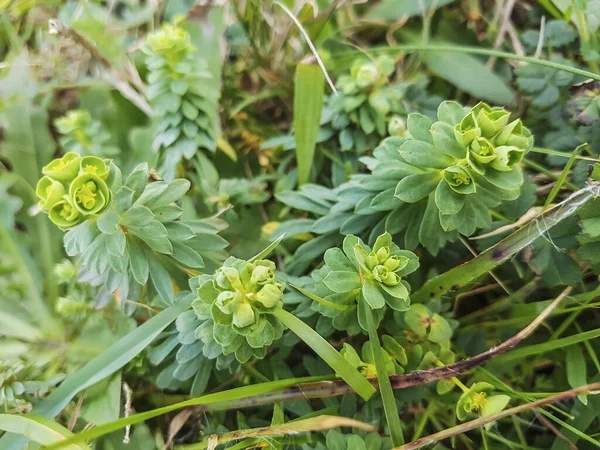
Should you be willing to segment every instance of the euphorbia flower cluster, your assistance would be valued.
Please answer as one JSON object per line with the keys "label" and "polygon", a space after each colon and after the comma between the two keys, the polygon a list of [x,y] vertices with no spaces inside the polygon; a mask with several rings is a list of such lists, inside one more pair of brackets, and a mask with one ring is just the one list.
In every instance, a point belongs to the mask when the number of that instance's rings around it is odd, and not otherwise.
{"label": "euphorbia flower cluster", "polygon": [[51,221],[63,229],[68,229],[103,211],[109,204],[111,197],[111,193],[105,181],[109,174],[109,162],[100,158],[93,156],[82,157],[74,152],[68,152],[63,157],[54,160],[42,169],[44,175],[38,183],[36,193],[39,199],[39,206],[42,211],[48,214]]}

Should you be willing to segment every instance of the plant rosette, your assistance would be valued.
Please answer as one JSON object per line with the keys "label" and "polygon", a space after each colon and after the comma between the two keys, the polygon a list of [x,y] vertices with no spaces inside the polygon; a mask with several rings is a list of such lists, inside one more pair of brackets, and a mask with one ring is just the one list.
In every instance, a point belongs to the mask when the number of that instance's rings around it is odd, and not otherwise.
{"label": "plant rosette", "polygon": [[260,260],[249,262],[230,257],[214,276],[202,276],[198,278],[197,299],[192,302],[192,306],[198,317],[207,320],[196,329],[196,337],[206,342],[216,341],[221,346],[223,355],[234,353],[239,362],[247,362],[252,356],[260,358],[265,356],[267,347],[282,336],[284,326],[271,314],[277,309],[282,308],[284,284],[276,280],[274,263],[267,260]]}
{"label": "plant rosette", "polygon": [[[358,322],[363,330],[368,330],[365,312],[359,300],[359,293],[374,311],[377,321],[381,320],[386,305],[394,310],[401,311],[408,309],[409,303],[410,286],[407,281],[402,278],[416,270],[419,266],[418,258],[414,253],[400,249],[393,241],[390,233],[385,233],[376,239],[373,249],[364,244],[359,238],[353,235],[346,236],[343,243],[343,251],[338,248],[329,249],[325,254],[324,259],[328,272],[323,279],[324,285],[334,293],[325,299],[336,303],[336,297],[350,297],[358,302],[357,314]],[[338,310],[332,315],[339,315],[342,311]],[[334,327],[336,322],[334,317]]]}

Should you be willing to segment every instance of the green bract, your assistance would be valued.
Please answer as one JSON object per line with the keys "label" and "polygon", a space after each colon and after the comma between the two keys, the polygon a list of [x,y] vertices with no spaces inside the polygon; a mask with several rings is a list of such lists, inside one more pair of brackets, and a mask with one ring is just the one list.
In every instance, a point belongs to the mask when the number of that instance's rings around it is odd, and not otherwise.
{"label": "green bract", "polygon": [[460,397],[456,407],[456,414],[458,419],[462,421],[466,420],[470,415],[477,414],[481,416],[486,416],[497,413],[503,410],[511,399],[506,395],[488,395],[494,390],[494,386],[485,382],[476,382],[465,392]]}
{"label": "green bract", "polygon": [[214,276],[202,276],[198,278],[197,299],[191,304],[198,317],[208,319],[196,330],[196,337],[206,344],[214,341],[221,346],[223,355],[235,354],[238,361],[246,362],[253,356],[259,358],[264,357],[266,348],[282,336],[283,326],[271,313],[277,308],[282,308],[284,285],[276,280],[274,263],[267,260],[249,262],[230,257]]}
{"label": "green bract", "polygon": [[111,194],[105,181],[98,176],[91,173],[84,173],[73,180],[69,189],[69,196],[75,207],[80,213],[84,215],[97,214],[107,207],[110,200]]}
{"label": "green bract", "polygon": [[69,152],[59,159],[54,160],[43,169],[45,176],[41,178],[36,187],[36,195],[40,199],[39,204],[40,209],[48,214],[51,221],[63,229],[68,229],[80,223],[89,217],[100,213],[109,205],[111,198],[111,193],[105,180],[110,175],[109,162],[94,156],[80,157],[77,153]]}
{"label": "green bract", "polygon": [[210,88],[211,75],[208,70],[206,61],[202,59],[192,46],[190,36],[185,30],[173,25],[164,25],[161,29],[149,35],[143,50],[146,55],[146,64],[149,70],[147,96],[159,119],[156,125],[153,143],[153,150],[159,153],[159,172],[168,182],[175,178],[178,164],[183,158],[190,160],[199,148],[215,151],[219,125],[217,112],[219,90]]}
{"label": "green bract", "polygon": [[36,189],[36,194],[40,200],[39,205],[41,210],[47,213],[58,201],[62,200],[65,193],[65,188],[63,184],[45,175],[38,183]]}
{"label": "green bract", "polygon": [[62,157],[54,160],[47,165],[42,170],[43,174],[53,179],[64,183],[68,183],[74,179],[79,174],[81,157],[76,152],[68,152]]}
{"label": "green bract", "polygon": [[[356,368],[367,378],[373,378],[377,376],[375,362],[374,360],[370,342],[368,341],[363,344],[360,356],[357,352],[350,344],[344,343],[340,352],[345,359]],[[399,365],[395,358],[383,348],[381,350],[385,364],[387,375],[395,375],[403,372],[403,369]]]}

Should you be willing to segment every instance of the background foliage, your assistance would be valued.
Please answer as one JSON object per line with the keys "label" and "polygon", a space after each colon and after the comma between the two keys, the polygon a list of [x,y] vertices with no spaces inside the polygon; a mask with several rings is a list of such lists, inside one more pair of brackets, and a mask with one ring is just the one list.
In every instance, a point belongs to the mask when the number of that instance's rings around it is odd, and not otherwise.
{"label": "background foliage", "polygon": [[141,449],[287,448],[340,450],[408,448],[506,449],[584,449],[600,447],[598,313],[600,254],[600,3],[596,0],[382,0],[369,2],[244,0],[232,1],[0,1],[0,434],[0,448]]}

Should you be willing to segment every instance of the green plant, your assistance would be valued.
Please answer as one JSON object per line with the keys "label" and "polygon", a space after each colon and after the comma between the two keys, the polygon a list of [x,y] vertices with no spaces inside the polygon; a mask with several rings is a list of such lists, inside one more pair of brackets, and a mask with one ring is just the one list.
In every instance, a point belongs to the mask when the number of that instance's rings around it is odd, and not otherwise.
{"label": "green plant", "polygon": [[213,152],[216,150],[217,126],[216,104],[220,93],[203,88],[205,81],[211,77],[206,61],[198,58],[198,53],[192,44],[188,32],[175,25],[164,25],[161,29],[148,36],[146,46],[142,49],[146,55],[146,64],[150,72],[148,77],[149,85],[147,95],[160,119],[155,127],[155,136],[152,144],[154,151],[159,152],[160,173],[168,181],[175,179],[178,164],[184,159],[191,160],[199,147]]}

